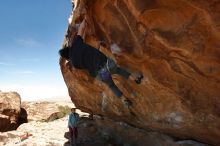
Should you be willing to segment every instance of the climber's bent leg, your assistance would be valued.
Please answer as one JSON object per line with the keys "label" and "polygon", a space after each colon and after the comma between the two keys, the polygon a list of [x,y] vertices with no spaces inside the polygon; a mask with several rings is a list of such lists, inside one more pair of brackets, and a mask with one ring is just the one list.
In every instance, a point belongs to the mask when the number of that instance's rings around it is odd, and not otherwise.
{"label": "climber's bent leg", "polygon": [[108,71],[112,74],[117,74],[125,78],[126,79],[128,79],[131,74],[129,72],[122,68],[117,66],[117,65],[114,60],[113,60],[109,58],[108,58],[106,66],[107,66]]}
{"label": "climber's bent leg", "polygon": [[125,97],[124,98],[123,94],[115,84],[114,81],[113,82],[110,72],[106,69],[108,68],[103,68],[102,70],[101,68],[101,72],[100,70],[96,78],[99,80],[100,80],[108,85],[109,87],[115,95],[116,96],[121,99],[124,105],[128,108],[132,105],[132,102]]}
{"label": "climber's bent leg", "polygon": [[106,83],[115,95],[119,98],[121,98],[121,97],[123,94],[115,84],[111,78],[110,80],[106,81],[102,81]]}
{"label": "climber's bent leg", "polygon": [[120,98],[122,95],[123,94],[115,84],[113,80],[112,79],[110,72],[108,71],[106,67],[105,67],[101,69],[98,73],[96,78],[101,81],[108,85],[109,87],[116,96]]}
{"label": "climber's bent leg", "polygon": [[116,72],[116,74],[120,75],[126,79],[129,79],[130,76],[132,76],[131,73],[130,73],[124,69],[120,67],[117,67]]}
{"label": "climber's bent leg", "polygon": [[106,66],[108,70],[111,74],[117,74],[125,78],[126,79],[130,79],[128,80],[134,81],[138,84],[140,84],[142,79],[143,79],[143,75],[141,74],[140,74],[136,76],[135,75],[130,73],[126,70],[118,66],[117,65],[112,59],[108,58],[106,65]]}

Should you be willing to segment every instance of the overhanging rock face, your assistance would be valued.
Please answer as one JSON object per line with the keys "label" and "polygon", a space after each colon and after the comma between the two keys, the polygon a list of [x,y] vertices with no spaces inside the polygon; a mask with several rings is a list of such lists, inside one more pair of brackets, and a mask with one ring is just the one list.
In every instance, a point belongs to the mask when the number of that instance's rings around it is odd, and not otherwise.
{"label": "overhanging rock face", "polygon": [[[207,1],[201,0],[129,0],[79,0],[73,2],[75,6],[70,19],[70,24],[67,33],[65,37],[64,46],[70,44],[75,32],[73,28],[81,22],[84,14],[88,13],[89,17],[89,21],[86,38],[86,42],[95,47],[98,40],[106,41],[107,47],[101,47],[101,51],[110,57],[116,60],[119,65],[134,73],[142,72],[145,77],[141,85],[125,80],[119,76],[115,75],[113,77],[116,84],[123,91],[124,95],[132,101],[133,105],[130,110],[126,109],[118,98],[117,99],[106,85],[90,77],[86,71],[73,69],[71,71],[63,58],[60,61],[61,70],[71,98],[75,105],[82,110],[91,113],[104,115],[116,120],[124,121],[137,127],[145,129],[151,129],[159,131],[183,138],[192,138],[207,143],[215,145],[220,145],[220,45],[220,1],[216,0]],[[116,46],[112,49],[118,54],[113,55],[110,49],[111,45]]]}

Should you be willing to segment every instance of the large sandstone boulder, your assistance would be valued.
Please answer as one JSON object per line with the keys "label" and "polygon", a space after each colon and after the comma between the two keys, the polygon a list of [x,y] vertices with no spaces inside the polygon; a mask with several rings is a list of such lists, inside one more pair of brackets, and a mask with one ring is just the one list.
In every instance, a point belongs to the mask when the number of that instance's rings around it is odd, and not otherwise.
{"label": "large sandstone boulder", "polygon": [[[70,24],[67,33],[65,37],[64,46],[70,44],[74,34],[74,27],[82,21],[83,15],[87,12],[89,16],[89,28],[87,30],[86,42],[95,47],[98,40],[106,41],[107,47],[101,47],[102,52],[116,60],[118,64],[132,72],[142,72],[145,77],[141,85],[139,85],[115,75],[114,80],[118,87],[123,91],[124,95],[132,101],[133,105],[130,109],[126,109],[118,98],[117,99],[106,85],[90,77],[86,71],[74,69],[70,70],[65,60],[61,58],[60,62],[61,70],[71,98],[75,105],[83,111],[106,116],[119,121],[123,121],[146,130],[151,129],[167,133],[180,138],[190,138],[207,143],[215,145],[220,145],[220,52],[220,0],[214,0],[207,1],[203,0],[108,0],[75,0],[72,15],[69,20]],[[110,46],[115,46],[111,49],[115,54],[111,52]]]}
{"label": "large sandstone boulder", "polygon": [[15,92],[0,92],[0,132],[8,131],[9,130],[13,130],[17,128],[18,126],[17,120],[19,117],[20,113],[21,99],[19,94]]}

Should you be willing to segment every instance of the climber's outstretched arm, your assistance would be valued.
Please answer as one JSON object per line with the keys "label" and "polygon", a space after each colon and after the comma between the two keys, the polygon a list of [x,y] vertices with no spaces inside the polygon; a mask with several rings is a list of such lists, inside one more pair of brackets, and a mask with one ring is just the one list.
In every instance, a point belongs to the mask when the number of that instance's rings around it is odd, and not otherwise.
{"label": "climber's outstretched arm", "polygon": [[80,35],[84,40],[86,26],[86,20],[84,19],[80,25],[78,30],[77,35]]}

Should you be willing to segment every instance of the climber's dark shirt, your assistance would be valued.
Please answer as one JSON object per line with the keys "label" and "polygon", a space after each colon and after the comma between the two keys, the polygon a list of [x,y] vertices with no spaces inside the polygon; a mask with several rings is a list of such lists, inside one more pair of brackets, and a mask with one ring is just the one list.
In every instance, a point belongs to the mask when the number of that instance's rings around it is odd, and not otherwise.
{"label": "climber's dark shirt", "polygon": [[69,55],[71,64],[76,68],[81,69],[85,69],[89,72],[91,76],[96,77],[98,70],[103,66],[104,66],[107,60],[107,57],[101,52],[97,49],[83,42],[83,40],[81,36],[77,35],[73,41],[72,45],[70,49]]}

